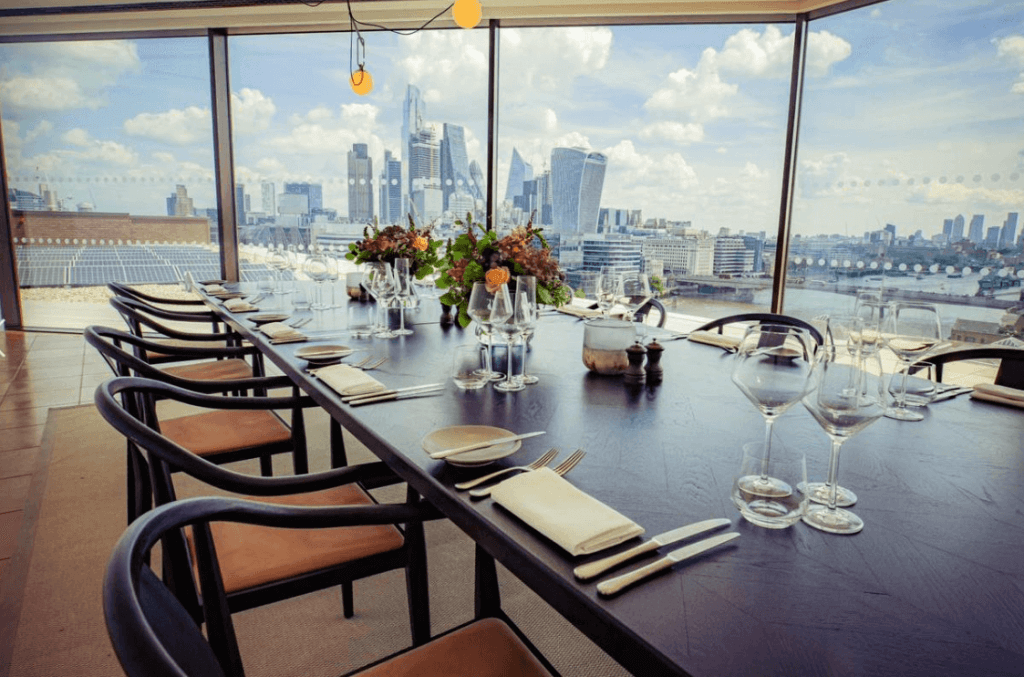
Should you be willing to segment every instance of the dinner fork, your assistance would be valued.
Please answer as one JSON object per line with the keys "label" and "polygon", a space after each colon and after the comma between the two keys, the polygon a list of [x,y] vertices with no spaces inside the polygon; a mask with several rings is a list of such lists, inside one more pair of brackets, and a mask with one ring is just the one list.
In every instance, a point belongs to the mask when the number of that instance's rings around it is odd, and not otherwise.
{"label": "dinner fork", "polygon": [[389,358],[385,356],[375,360],[371,362],[367,360],[357,364],[351,365],[362,370],[371,370],[376,368],[387,362]]}
{"label": "dinner fork", "polygon": [[[585,455],[584,450],[580,448],[575,451],[568,457],[552,469],[558,475],[563,476],[575,467],[582,459]],[[481,498],[489,496],[494,487],[498,484],[486,487],[472,490],[468,494],[474,498]]]}
{"label": "dinner fork", "polygon": [[475,479],[457,483],[454,485],[457,490],[465,490],[474,488],[504,474],[516,471],[525,471],[534,470],[547,465],[552,461],[557,454],[557,448],[552,448],[531,463],[523,466],[516,466],[505,468]]}

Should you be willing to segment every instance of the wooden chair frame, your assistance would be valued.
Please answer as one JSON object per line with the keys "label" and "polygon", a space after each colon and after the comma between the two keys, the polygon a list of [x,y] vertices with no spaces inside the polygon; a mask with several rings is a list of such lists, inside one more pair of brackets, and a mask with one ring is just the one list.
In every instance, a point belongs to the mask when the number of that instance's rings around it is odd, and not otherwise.
{"label": "wooden chair frame", "polygon": [[763,324],[772,324],[802,328],[808,331],[819,345],[823,345],[824,338],[819,330],[804,320],[790,316],[773,313],[744,313],[711,320],[693,331],[710,331],[717,328],[720,335],[725,325],[744,322],[757,322]]}
{"label": "wooden chair frame", "polygon": [[[942,382],[943,366],[950,362],[980,359],[1000,359],[1000,364],[994,381],[996,385],[1002,385],[1019,389],[1024,389],[1024,350],[1010,347],[982,347],[955,350],[930,356],[921,360],[935,365],[935,377],[938,382]],[[913,364],[908,373],[912,374],[923,369],[919,364]]]}

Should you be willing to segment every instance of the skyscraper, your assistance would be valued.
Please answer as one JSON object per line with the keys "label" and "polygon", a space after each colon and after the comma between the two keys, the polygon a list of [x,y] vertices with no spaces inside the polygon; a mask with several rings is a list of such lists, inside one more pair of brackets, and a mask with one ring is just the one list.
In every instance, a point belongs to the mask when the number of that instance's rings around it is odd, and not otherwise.
{"label": "skyscraper", "polygon": [[471,181],[471,193],[475,199],[484,199],[485,189],[485,182],[482,170],[478,162],[474,160],[469,164],[469,169]]}
{"label": "skyscraper", "polygon": [[382,225],[389,225],[403,222],[404,215],[402,209],[402,162],[394,158],[391,151],[385,150],[384,164],[380,178],[380,195],[379,218]]}
{"label": "skyscraper", "polygon": [[553,148],[551,159],[551,172],[554,231],[562,233],[596,233],[607,158],[604,154],[577,148]]}
{"label": "skyscraper", "polygon": [[953,226],[953,219],[945,219],[943,223],[943,235],[946,237],[947,243],[950,239],[952,234]]}
{"label": "skyscraper", "polygon": [[247,224],[246,209],[246,197],[244,188],[244,184],[236,184],[235,187],[234,196],[236,216],[236,223],[241,224]]}
{"label": "skyscraper", "polygon": [[261,211],[269,217],[275,216],[277,211],[276,206],[276,195],[274,182],[261,182]]}
{"label": "skyscraper", "polygon": [[984,229],[984,215],[978,214],[974,214],[970,222],[968,238],[972,243],[979,244],[983,241],[985,236]]}
{"label": "skyscraper", "polygon": [[1010,248],[1014,247],[1018,217],[1018,212],[1010,212],[1003,224],[1001,231],[999,246],[1000,249]]}
{"label": "skyscraper", "polygon": [[465,141],[465,132],[463,126],[443,123],[443,137],[441,147],[441,176],[443,196],[443,209],[453,211],[450,204],[451,197],[457,193],[464,194],[464,198],[459,203],[465,205],[465,198],[476,199],[470,189],[471,179]]}
{"label": "skyscraper", "polygon": [[958,242],[963,240],[965,220],[963,215],[959,215],[953,219],[953,225],[951,233],[950,242]]}
{"label": "skyscraper", "polygon": [[523,183],[533,179],[533,169],[531,164],[525,162],[516,148],[513,148],[508,181],[505,198],[508,201],[514,201],[514,198],[523,194]]}
{"label": "skyscraper", "polygon": [[167,212],[168,216],[192,216],[194,212],[194,207],[193,200],[187,194],[187,188],[183,185],[176,185],[176,193],[167,198]]}
{"label": "skyscraper", "polygon": [[372,181],[373,175],[372,160],[368,155],[368,149],[366,144],[356,143],[348,153],[348,211],[350,223],[367,223],[373,220],[373,198]]}
{"label": "skyscraper", "polygon": [[443,211],[443,197],[440,174],[440,152],[441,140],[438,125],[431,123],[423,123],[418,131],[410,141],[410,152],[408,166],[410,181],[410,193],[414,216],[425,223],[440,217]]}
{"label": "skyscraper", "polygon": [[322,184],[300,183],[284,183],[284,195],[304,195],[307,199],[307,214],[312,214],[320,212],[323,208],[322,189]]}
{"label": "skyscraper", "polygon": [[412,193],[412,177],[411,173],[412,147],[418,133],[424,122],[425,114],[425,107],[419,89],[413,85],[408,85],[403,107],[402,144],[402,203],[404,212],[411,212],[410,197]]}

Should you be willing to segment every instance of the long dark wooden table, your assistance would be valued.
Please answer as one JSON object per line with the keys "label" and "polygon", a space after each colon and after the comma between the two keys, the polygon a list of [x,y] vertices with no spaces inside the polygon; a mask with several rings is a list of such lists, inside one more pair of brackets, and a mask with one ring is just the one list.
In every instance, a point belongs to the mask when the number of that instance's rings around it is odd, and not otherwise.
{"label": "long dark wooden table", "polygon": [[[270,346],[244,317],[218,309],[338,421],[489,553],[634,674],[715,676],[784,675],[1024,675],[1024,411],[971,400],[964,396],[930,406],[922,423],[879,420],[845,445],[838,478],[860,496],[854,511],[867,523],[863,533],[848,537],[825,534],[801,524],[779,532],[750,525],[742,519],[728,497],[744,443],[762,439],[764,421],[730,380],[731,357],[717,348],[680,341],[665,342],[663,383],[629,390],[619,378],[591,375],[581,363],[583,323],[565,315],[544,316],[535,335],[528,366],[542,380],[519,393],[457,390],[448,378],[452,348],[473,340],[471,332],[435,324],[416,325],[414,336],[391,340],[336,341],[391,357],[374,375],[391,388],[445,380],[445,395],[351,408],[304,371],[306,363],[292,354],[305,343]],[[568,477],[573,484],[643,525],[648,536],[708,517],[730,517],[741,539],[608,600],[597,596],[594,582],[581,584],[572,577],[573,566],[606,554],[574,559],[489,500],[473,501],[451,485],[485,471],[462,469],[426,457],[420,439],[431,430],[457,424],[491,424],[519,432],[547,430],[497,466],[526,463],[554,445],[565,454],[582,446],[588,455]],[[823,478],[828,452],[827,436],[799,404],[779,419],[775,434],[785,445],[806,450],[811,473]]]}

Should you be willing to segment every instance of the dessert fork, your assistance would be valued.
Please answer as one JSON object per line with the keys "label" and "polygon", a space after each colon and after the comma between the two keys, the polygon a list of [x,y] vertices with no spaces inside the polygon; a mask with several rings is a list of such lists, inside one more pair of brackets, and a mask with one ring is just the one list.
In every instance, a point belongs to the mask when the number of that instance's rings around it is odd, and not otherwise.
{"label": "dessert fork", "polygon": [[474,488],[504,474],[520,470],[525,471],[534,470],[547,465],[552,461],[557,454],[557,448],[552,448],[528,465],[510,467],[499,470],[475,479],[457,483],[454,485],[457,490],[465,490]]}
{"label": "dessert fork", "polygon": [[[568,457],[551,470],[562,477],[575,467],[582,459],[585,455],[584,450],[580,448],[575,451]],[[497,484],[490,486],[473,490],[469,492],[470,496],[476,498],[482,498],[490,495],[491,491]]]}
{"label": "dessert fork", "polygon": [[372,370],[384,364],[389,358],[386,356],[370,361],[368,359],[352,365],[353,366],[362,370]]}

